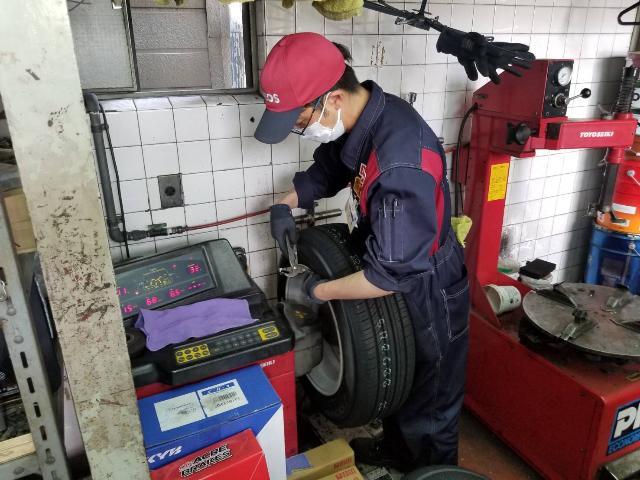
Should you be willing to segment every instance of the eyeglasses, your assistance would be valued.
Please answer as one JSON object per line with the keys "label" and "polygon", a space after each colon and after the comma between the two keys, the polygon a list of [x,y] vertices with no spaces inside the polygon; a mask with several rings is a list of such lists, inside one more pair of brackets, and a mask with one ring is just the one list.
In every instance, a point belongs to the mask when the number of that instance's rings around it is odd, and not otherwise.
{"label": "eyeglasses", "polygon": [[305,126],[301,129],[297,127],[295,127],[290,131],[293,133],[299,135],[304,135],[304,133],[309,125],[314,114],[319,105],[322,100],[323,96],[321,96],[314,102],[313,107],[311,114],[308,119]]}

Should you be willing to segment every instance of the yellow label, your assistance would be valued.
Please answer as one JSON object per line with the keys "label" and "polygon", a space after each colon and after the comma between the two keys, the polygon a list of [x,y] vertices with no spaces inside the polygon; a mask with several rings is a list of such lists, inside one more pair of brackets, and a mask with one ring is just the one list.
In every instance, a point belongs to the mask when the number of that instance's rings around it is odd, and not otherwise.
{"label": "yellow label", "polygon": [[264,327],[257,330],[263,342],[264,341],[265,341],[276,338],[280,335],[278,328],[274,326],[266,326],[268,327]]}
{"label": "yellow label", "polygon": [[488,192],[487,201],[501,200],[505,198],[506,194],[507,185],[509,169],[509,163],[494,164],[491,167],[490,179]]}
{"label": "yellow label", "polygon": [[182,364],[200,360],[203,358],[211,356],[208,345],[206,344],[202,344],[176,350],[175,354],[176,361],[178,364]]}

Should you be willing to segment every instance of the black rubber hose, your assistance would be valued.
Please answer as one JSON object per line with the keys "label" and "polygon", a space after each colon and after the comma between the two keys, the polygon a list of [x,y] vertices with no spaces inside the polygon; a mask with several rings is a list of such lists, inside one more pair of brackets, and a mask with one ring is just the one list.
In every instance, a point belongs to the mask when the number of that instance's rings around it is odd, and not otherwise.
{"label": "black rubber hose", "polygon": [[99,107],[101,113],[106,135],[112,163],[116,179],[116,185],[118,193],[118,199],[121,213],[122,225],[122,231],[124,239],[126,258],[129,259],[130,255],[127,231],[122,197],[119,170],[116,161],[109,129],[109,127],[105,112],[101,104]]}
{"label": "black rubber hose", "polygon": [[598,204],[598,210],[606,213],[610,212],[613,200],[613,195],[618,174],[619,164],[612,163],[608,163],[605,168],[604,178],[599,201]]}
{"label": "black rubber hose", "polygon": [[115,242],[123,243],[125,239],[124,233],[120,230],[110,178],[104,142],[103,133],[105,126],[102,122],[100,111],[100,105],[96,95],[92,93],[84,93],[84,99],[87,113],[89,114],[92,133],[96,155],[99,177],[102,188],[102,194],[103,202],[107,219],[107,225],[109,237]]}
{"label": "black rubber hose", "polygon": [[[456,148],[454,154],[452,169],[452,175],[454,178],[454,215],[457,216],[464,212],[464,201],[462,188],[459,176],[460,170],[459,166],[460,150],[462,147],[462,139],[466,123],[471,114],[478,108],[478,104],[474,103],[465,113],[460,125],[458,134]],[[468,160],[465,175],[465,183],[468,172]]]}

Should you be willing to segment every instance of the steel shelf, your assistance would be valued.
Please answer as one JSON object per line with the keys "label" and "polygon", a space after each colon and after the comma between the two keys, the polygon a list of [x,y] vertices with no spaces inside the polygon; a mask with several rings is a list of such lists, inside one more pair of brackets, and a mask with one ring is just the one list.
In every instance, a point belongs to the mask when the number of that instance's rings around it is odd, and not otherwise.
{"label": "steel shelf", "polygon": [[15,252],[4,205],[0,201],[0,321],[23,403],[33,442],[34,452],[0,463],[0,478],[17,479],[32,473],[38,473],[46,480],[71,480],[60,427],[58,423],[54,403],[31,316],[27,304],[25,293],[22,286],[19,262]]}

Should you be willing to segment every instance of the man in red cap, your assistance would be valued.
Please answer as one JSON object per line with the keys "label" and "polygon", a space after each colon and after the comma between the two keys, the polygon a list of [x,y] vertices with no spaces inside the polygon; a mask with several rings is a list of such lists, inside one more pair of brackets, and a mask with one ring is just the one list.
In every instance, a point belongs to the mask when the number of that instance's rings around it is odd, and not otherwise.
{"label": "man in red cap", "polygon": [[398,292],[404,294],[412,319],[416,344],[416,372],[410,396],[398,413],[385,420],[385,435],[382,441],[358,439],[353,444],[359,462],[377,465],[388,465],[405,469],[421,465],[457,464],[458,419],[463,399],[464,375],[468,344],[469,291],[462,250],[450,226],[450,199],[444,153],[435,134],[409,104],[394,95],[387,94],[373,81],[358,82],[352,68],[345,63],[350,58],[347,50],[314,33],[299,33],[286,36],[276,44],[267,59],[261,78],[261,89],[267,105],[254,137],[266,143],[279,143],[292,132],[323,143],[314,152],[314,164],[305,172],[297,173],[293,179],[294,189],[271,208],[271,232],[286,256],[286,242],[296,242],[297,234],[290,208],[312,208],[315,200],[332,196],[349,184],[352,188],[354,236],[364,243],[363,270],[342,278],[325,280],[310,272],[304,282],[305,295],[311,304],[333,300],[376,298]]}

